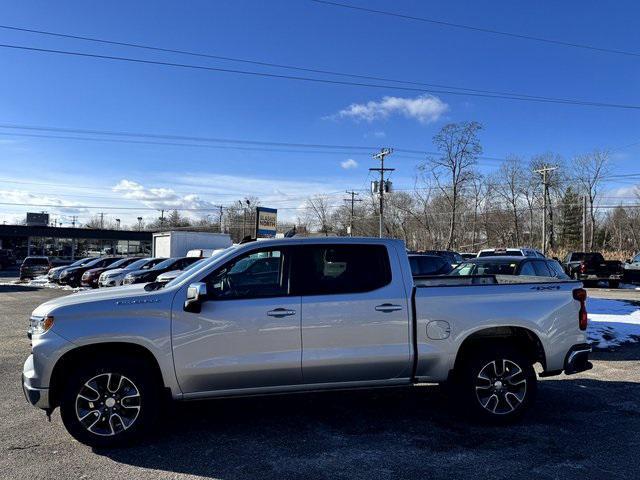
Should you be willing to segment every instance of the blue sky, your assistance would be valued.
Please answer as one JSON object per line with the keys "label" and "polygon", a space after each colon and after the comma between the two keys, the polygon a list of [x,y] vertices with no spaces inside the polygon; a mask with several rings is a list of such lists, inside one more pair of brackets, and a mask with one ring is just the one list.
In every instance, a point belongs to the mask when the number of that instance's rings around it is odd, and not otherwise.
{"label": "blue sky", "polygon": [[[430,151],[432,135],[446,123],[475,119],[485,125],[481,137],[486,156],[500,158],[513,153],[525,157],[552,150],[567,158],[597,148],[614,148],[640,141],[639,111],[501,100],[441,94],[421,98],[419,92],[319,84],[11,50],[0,48],[0,124],[9,124],[318,144],[385,146]],[[262,61],[468,88],[519,92],[534,95],[640,105],[640,57],[602,53],[445,27],[341,9],[304,0],[258,1],[202,1],[182,2],[46,2],[3,2],[0,24]],[[368,167],[375,165],[368,154],[276,152],[161,145],[109,143],[0,135],[0,193],[10,202],[66,204],[67,208],[47,210],[86,217],[97,211],[74,208],[79,205],[140,207],[224,203],[247,194],[260,196],[265,204],[289,209],[285,216],[294,216],[305,195],[368,187]],[[345,0],[345,3],[614,49],[640,51],[637,2],[551,2],[419,1]],[[300,72],[69,40],[0,29],[0,43],[293,75]],[[397,188],[410,187],[418,158],[389,157]],[[614,151],[616,173],[640,172],[640,145]],[[26,207],[0,206],[0,221],[22,217]],[[125,219],[139,213],[101,209]],[[496,168],[495,162],[483,160],[480,167],[487,173]],[[609,185],[612,190],[632,187],[627,182]],[[19,132],[0,128],[0,133]]]}

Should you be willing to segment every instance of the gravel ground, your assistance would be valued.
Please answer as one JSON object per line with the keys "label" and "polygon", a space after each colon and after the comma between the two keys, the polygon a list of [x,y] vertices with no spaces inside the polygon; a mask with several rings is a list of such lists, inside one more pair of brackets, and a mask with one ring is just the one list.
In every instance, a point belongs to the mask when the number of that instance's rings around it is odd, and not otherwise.
{"label": "gravel ground", "polygon": [[96,451],[75,442],[64,430],[57,410],[48,424],[44,413],[27,405],[20,388],[20,372],[30,346],[25,334],[28,315],[40,302],[69,292],[14,286],[0,286],[0,478],[22,479],[175,478],[211,478],[234,479],[271,478],[361,478],[369,480],[424,477],[431,479],[477,478],[600,479],[608,477],[639,478],[633,454],[640,446],[640,348],[638,344],[594,355],[594,370],[579,375],[552,378],[540,382],[537,405],[522,423],[499,429],[469,424],[455,416],[436,387],[262,397],[177,404],[171,407],[159,432],[145,444],[124,450]]}

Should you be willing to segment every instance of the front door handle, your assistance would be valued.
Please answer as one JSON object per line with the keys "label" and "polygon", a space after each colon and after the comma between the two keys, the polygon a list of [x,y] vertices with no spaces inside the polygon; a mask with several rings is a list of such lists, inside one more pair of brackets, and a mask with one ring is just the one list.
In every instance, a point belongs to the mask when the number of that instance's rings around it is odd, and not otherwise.
{"label": "front door handle", "polygon": [[296,315],[296,311],[294,310],[283,308],[277,308],[275,309],[267,312],[267,315],[273,317],[280,318],[288,316]]}
{"label": "front door handle", "polygon": [[390,303],[383,303],[385,304],[377,305],[375,308],[376,311],[387,313],[402,310],[403,307],[399,305],[395,305]]}

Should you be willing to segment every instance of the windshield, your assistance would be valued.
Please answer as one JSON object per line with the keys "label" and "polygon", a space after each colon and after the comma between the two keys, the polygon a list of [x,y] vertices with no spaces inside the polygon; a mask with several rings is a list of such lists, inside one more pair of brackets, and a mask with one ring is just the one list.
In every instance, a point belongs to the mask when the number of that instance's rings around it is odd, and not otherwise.
{"label": "windshield", "polygon": [[143,265],[144,266],[151,261],[148,259],[139,259],[141,260],[137,260],[126,266],[126,270],[137,270],[142,269]]}
{"label": "windshield", "polygon": [[[215,253],[210,257],[201,259],[188,267],[193,267],[196,265],[199,267],[203,267],[215,261],[219,258],[225,255],[237,247],[233,246],[221,250]],[[168,287],[179,284],[181,282],[186,278],[191,275],[194,270],[197,270],[197,268],[185,268],[180,274],[165,285],[165,288]]]}
{"label": "windshield", "polygon": [[174,263],[176,263],[178,259],[176,258],[171,258],[164,260],[159,263],[152,268],[150,269],[153,270],[157,270],[171,267]]}
{"label": "windshield", "polygon": [[48,262],[49,263],[47,258],[40,258],[28,257],[24,260],[23,264],[27,266],[32,265],[48,265]]}
{"label": "windshield", "polygon": [[126,264],[131,261],[130,260],[129,258],[123,258],[121,259],[116,261],[110,264],[109,267],[117,268],[118,267],[123,266],[121,265]]}
{"label": "windshield", "polygon": [[92,259],[91,257],[87,257],[76,261],[67,266],[68,267],[74,267],[83,265]]}
{"label": "windshield", "polygon": [[515,275],[518,266],[518,262],[504,262],[494,260],[490,261],[473,263],[469,262],[461,264],[452,271],[450,275],[464,276],[471,275],[494,275],[498,274],[503,275]]}

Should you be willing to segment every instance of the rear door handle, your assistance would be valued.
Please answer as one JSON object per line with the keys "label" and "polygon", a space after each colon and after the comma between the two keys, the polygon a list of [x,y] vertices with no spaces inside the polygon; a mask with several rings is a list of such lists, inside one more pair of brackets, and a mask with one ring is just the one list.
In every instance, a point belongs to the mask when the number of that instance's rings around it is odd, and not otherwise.
{"label": "rear door handle", "polygon": [[296,315],[296,311],[294,310],[283,308],[277,308],[275,309],[267,312],[267,315],[273,317],[280,318],[288,316]]}
{"label": "rear door handle", "polygon": [[396,305],[388,303],[383,303],[385,304],[377,305],[375,308],[376,311],[388,313],[391,312],[402,310],[403,307],[399,305]]}

